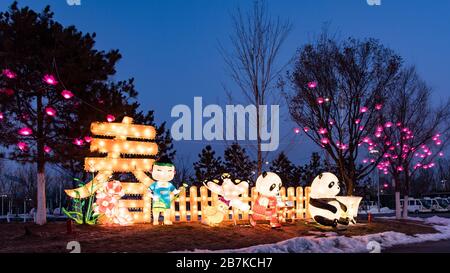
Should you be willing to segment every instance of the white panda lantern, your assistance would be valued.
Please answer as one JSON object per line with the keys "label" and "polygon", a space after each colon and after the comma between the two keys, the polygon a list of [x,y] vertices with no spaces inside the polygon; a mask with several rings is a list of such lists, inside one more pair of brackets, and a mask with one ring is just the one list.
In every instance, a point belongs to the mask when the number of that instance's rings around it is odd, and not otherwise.
{"label": "white panda lantern", "polygon": [[348,216],[348,210],[346,205],[336,199],[336,197],[340,191],[339,180],[334,174],[326,172],[321,174],[314,179],[312,183],[309,201],[309,211],[313,219],[320,225],[336,227],[338,224],[345,225],[349,225],[350,222],[355,223],[354,219]]}

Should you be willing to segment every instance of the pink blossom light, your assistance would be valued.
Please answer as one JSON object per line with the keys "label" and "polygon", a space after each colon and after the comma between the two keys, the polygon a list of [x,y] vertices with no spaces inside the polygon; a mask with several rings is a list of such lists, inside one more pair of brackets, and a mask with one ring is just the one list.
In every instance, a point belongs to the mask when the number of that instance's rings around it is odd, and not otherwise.
{"label": "pink blossom light", "polygon": [[21,135],[24,136],[28,136],[32,134],[33,132],[31,128],[25,127],[23,128],[22,128],[17,132]]}
{"label": "pink blossom light", "polygon": [[298,128],[294,128],[294,132],[295,134],[299,134],[300,133],[300,129]]}
{"label": "pink blossom light", "polygon": [[376,104],[375,107],[376,110],[381,110],[383,107],[383,105],[381,104]]}
{"label": "pink blossom light", "polygon": [[362,119],[356,119],[355,122],[355,124],[360,124],[361,120]]}
{"label": "pink blossom light", "polygon": [[368,108],[366,107],[362,107],[360,110],[361,113],[366,113],[368,110]]}
{"label": "pink blossom light", "polygon": [[90,143],[92,141],[92,137],[88,136],[86,136],[85,135],[84,140],[86,143]]}
{"label": "pink blossom light", "polygon": [[385,125],[386,128],[391,128],[393,125],[393,123],[391,122],[386,122]]}
{"label": "pink blossom light", "polygon": [[442,157],[444,156],[444,153],[443,152],[439,152],[439,156]]}
{"label": "pink blossom light", "polygon": [[307,84],[308,88],[313,89],[315,89],[318,85],[319,84],[315,81],[312,81]]}
{"label": "pink blossom light", "polygon": [[51,147],[47,146],[44,147],[44,152],[46,153],[50,153],[52,151]]}
{"label": "pink blossom light", "polygon": [[363,159],[362,163],[363,162],[365,164],[369,163],[368,162],[368,159]]}
{"label": "pink blossom light", "polygon": [[55,109],[49,106],[45,108],[45,112],[48,116],[52,117],[56,116],[56,112],[57,113]]}
{"label": "pink blossom light", "polygon": [[334,123],[334,120],[330,119],[329,122],[330,125],[334,125],[335,121]]}
{"label": "pink blossom light", "polygon": [[62,96],[66,99],[71,99],[74,95],[71,91],[67,90],[63,90],[61,93]]}
{"label": "pink blossom light", "polygon": [[360,126],[359,129],[359,131],[363,131],[365,127],[364,126]]}
{"label": "pink blossom light", "polygon": [[23,142],[18,142],[17,144],[18,148],[22,151],[24,151],[28,150],[28,146],[27,143]]}
{"label": "pink blossom light", "polygon": [[310,129],[307,127],[305,127],[303,128],[304,132],[309,132]]}
{"label": "pink blossom light", "polygon": [[325,145],[329,144],[329,139],[327,138],[322,138],[321,141],[321,143]]}
{"label": "pink blossom light", "polygon": [[54,76],[52,75],[47,74],[46,76],[45,74],[43,78],[44,82],[45,82],[50,85],[57,85],[58,83],[58,82]]}
{"label": "pink blossom light", "polygon": [[85,142],[81,139],[74,139],[73,144],[77,145],[78,146],[82,146],[84,143]]}
{"label": "pink blossom light", "polygon": [[326,128],[320,128],[318,132],[318,133],[324,135],[322,134],[326,134],[328,132]]}
{"label": "pink blossom light", "polygon": [[116,118],[115,117],[114,115],[108,114],[106,118],[108,122],[114,122]]}
{"label": "pink blossom light", "polygon": [[317,99],[317,103],[319,104],[323,104],[324,102],[324,98],[320,97],[318,98]]}
{"label": "pink blossom light", "polygon": [[0,120],[3,120],[4,118],[4,114],[0,112]]}
{"label": "pink blossom light", "polygon": [[397,171],[402,172],[404,170],[402,166],[398,166],[397,169]]}
{"label": "pink blossom light", "polygon": [[13,79],[17,77],[17,74],[11,70],[9,69],[3,69],[2,74],[8,78],[11,79]]}

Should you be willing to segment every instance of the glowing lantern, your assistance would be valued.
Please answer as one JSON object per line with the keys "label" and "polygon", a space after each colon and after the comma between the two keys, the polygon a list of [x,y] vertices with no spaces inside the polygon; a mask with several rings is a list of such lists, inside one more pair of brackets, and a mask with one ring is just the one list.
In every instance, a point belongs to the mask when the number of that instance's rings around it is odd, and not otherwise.
{"label": "glowing lantern", "polygon": [[86,143],[90,143],[92,141],[92,137],[88,136],[86,136],[85,135],[84,140]]}
{"label": "glowing lantern", "polygon": [[385,127],[387,128],[391,128],[393,125],[393,123],[391,122],[386,122]]}
{"label": "glowing lantern", "polygon": [[360,110],[361,113],[366,113],[368,110],[368,108],[366,107],[362,107]]}
{"label": "glowing lantern", "polygon": [[313,82],[310,82],[306,85],[308,85],[308,88],[313,89],[317,87],[318,85],[319,84],[315,81],[311,81]]}
{"label": "glowing lantern", "polygon": [[106,118],[108,122],[114,122],[116,118],[115,117],[114,115],[109,114]]}
{"label": "glowing lantern", "polygon": [[31,128],[25,127],[23,128],[21,128],[18,133],[23,136],[28,136],[32,134],[33,133]]}
{"label": "glowing lantern", "polygon": [[325,145],[329,144],[329,139],[327,138],[322,138],[321,141],[321,143]]}
{"label": "glowing lantern", "polygon": [[328,132],[326,128],[320,128],[319,130],[319,134],[323,134],[322,135],[327,133]]}
{"label": "glowing lantern", "polygon": [[324,98],[320,97],[318,98],[317,99],[317,103],[319,104],[323,104],[324,102]]}
{"label": "glowing lantern", "polygon": [[442,157],[444,156],[444,153],[443,152],[439,152],[439,156]]}
{"label": "glowing lantern", "polygon": [[333,121],[335,120],[330,119],[329,122],[329,124],[333,126],[335,122]]}
{"label": "glowing lantern", "polygon": [[367,159],[363,159],[362,163],[363,162],[365,164],[367,164],[369,160]]}
{"label": "glowing lantern", "polygon": [[3,112],[2,114],[0,111],[0,120],[3,120],[4,118]]}
{"label": "glowing lantern", "polygon": [[49,84],[50,85],[57,85],[58,83],[58,82],[54,76],[52,75],[46,74],[48,75],[44,75],[43,79],[45,83]]}
{"label": "glowing lantern", "polygon": [[2,74],[7,77],[7,78],[12,79],[16,78],[17,74],[12,71],[13,70],[7,69],[3,69]]}
{"label": "glowing lantern", "polygon": [[294,128],[294,132],[295,134],[299,134],[300,133],[300,129],[298,128]]}
{"label": "glowing lantern", "polygon": [[28,145],[24,142],[19,142],[17,145],[20,150],[22,151],[26,151],[28,149]]}
{"label": "glowing lantern", "polygon": [[383,107],[383,105],[381,104],[376,104],[375,107],[376,110],[381,110]]}
{"label": "glowing lantern", "polygon": [[355,122],[355,124],[360,124],[361,120],[362,119],[356,119]]}
{"label": "glowing lantern", "polygon": [[48,116],[52,117],[56,116],[56,110],[53,108],[49,106],[50,107],[47,107],[45,108],[45,112]]}
{"label": "glowing lantern", "polygon": [[50,153],[52,151],[51,147],[47,146],[44,147],[44,152],[46,153]]}
{"label": "glowing lantern", "polygon": [[85,142],[81,139],[74,139],[73,144],[77,145],[78,146],[82,146],[84,143]]}
{"label": "glowing lantern", "polygon": [[386,190],[389,186],[386,182],[383,186]]}
{"label": "glowing lantern", "polygon": [[307,127],[305,127],[303,128],[304,132],[309,132],[310,129]]}
{"label": "glowing lantern", "polygon": [[62,96],[66,99],[71,99],[74,95],[71,91],[67,90],[63,90],[61,93]]}
{"label": "glowing lantern", "polygon": [[364,126],[360,126],[359,129],[359,131],[363,131],[365,127]]}
{"label": "glowing lantern", "polygon": [[405,169],[401,166],[398,166],[397,169],[397,171],[401,172]]}
{"label": "glowing lantern", "polygon": [[314,220],[320,225],[336,227],[338,224],[347,225],[357,223],[355,221],[361,197],[349,197],[337,196],[341,190],[340,187],[338,178],[334,174],[325,172],[321,174],[312,181],[309,203],[309,212]]}

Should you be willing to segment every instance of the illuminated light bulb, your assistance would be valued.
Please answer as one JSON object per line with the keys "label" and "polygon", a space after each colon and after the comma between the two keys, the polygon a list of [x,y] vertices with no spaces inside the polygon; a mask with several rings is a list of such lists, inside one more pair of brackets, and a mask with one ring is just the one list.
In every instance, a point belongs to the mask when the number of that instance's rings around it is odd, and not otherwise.
{"label": "illuminated light bulb", "polygon": [[44,152],[46,153],[50,153],[52,151],[51,147],[47,146],[44,146]]}
{"label": "illuminated light bulb", "polygon": [[328,132],[326,128],[320,128],[319,130],[319,134],[323,134],[322,135],[327,133]]}
{"label": "illuminated light bulb", "polygon": [[330,119],[329,122],[330,125],[334,125],[335,122],[333,122],[335,121]]}
{"label": "illuminated light bulb", "polygon": [[378,138],[382,137],[381,136],[381,134],[382,133],[379,132],[375,133],[375,136]]}
{"label": "illuminated light bulb", "polygon": [[362,119],[356,119],[355,122],[355,124],[358,124],[356,125],[360,124],[361,120]]}
{"label": "illuminated light bulb", "polygon": [[368,110],[368,108],[366,107],[362,107],[360,110],[361,113],[366,113]]}
{"label": "illuminated light bulb", "polygon": [[323,104],[324,102],[324,98],[320,97],[318,98],[317,99],[317,103],[319,104]]}
{"label": "illuminated light bulb", "polygon": [[439,156],[442,157],[444,156],[444,153],[443,152],[439,152]]}
{"label": "illuminated light bulb", "polygon": [[381,104],[376,104],[375,107],[376,110],[381,110],[383,107],[383,105]]}
{"label": "illuminated light bulb", "polygon": [[313,82],[308,82],[307,86],[309,87],[307,88],[313,89],[317,87],[318,85],[319,84],[315,81],[311,81]]}
{"label": "illuminated light bulb", "polygon": [[18,133],[23,136],[28,136],[32,134],[33,133],[31,128],[25,127],[23,128],[21,128]]}
{"label": "illuminated light bulb", "polygon": [[401,122],[397,122],[396,125],[398,127],[402,126],[402,123]]}
{"label": "illuminated light bulb", "polygon": [[383,126],[378,126],[376,129],[377,132],[382,132],[383,130]]}
{"label": "illuminated light bulb", "polygon": [[360,126],[359,129],[359,131],[363,131],[364,130],[364,126]]}
{"label": "illuminated light bulb", "polygon": [[78,146],[82,146],[84,143],[85,142],[81,139],[74,139],[73,144],[77,145]]}
{"label": "illuminated light bulb", "polygon": [[57,85],[58,83],[58,82],[54,76],[49,74],[45,75],[44,74],[43,81],[46,83],[50,85]]}
{"label": "illuminated light bulb", "polygon": [[45,112],[48,116],[52,117],[56,116],[56,110],[53,108],[49,106],[45,108]]}
{"label": "illuminated light bulb", "polygon": [[29,148],[28,147],[27,143],[23,142],[19,142],[17,145],[18,147],[21,151],[25,151]]}
{"label": "illuminated light bulb", "polygon": [[[108,122],[114,122],[116,118],[115,117],[114,115],[108,114],[106,118]],[[112,129],[114,130],[117,129],[113,127]]]}
{"label": "illuminated light bulb", "polygon": [[397,171],[402,172],[404,170],[402,166],[398,166],[397,169]]}
{"label": "illuminated light bulb", "polygon": [[3,69],[2,74],[6,77],[10,79],[13,79],[17,77],[17,74],[11,70],[9,69]]}
{"label": "illuminated light bulb", "polygon": [[386,128],[391,128],[393,125],[393,123],[391,122],[386,122],[385,125]]}
{"label": "illuminated light bulb", "polygon": [[363,161],[361,161],[365,164],[368,163],[369,160],[367,159],[363,159]]}
{"label": "illuminated light bulb", "polygon": [[300,133],[300,129],[298,128],[294,128],[294,132],[295,134],[299,134]]}
{"label": "illuminated light bulb", "polygon": [[303,130],[305,132],[309,132],[310,129],[308,127],[304,127]]}
{"label": "illuminated light bulb", "polygon": [[322,138],[321,141],[321,143],[327,145],[325,144],[329,144],[329,139],[327,138]]}
{"label": "illuminated light bulb", "polygon": [[66,99],[71,99],[74,95],[71,91],[67,90],[63,90],[61,93],[62,96]]}
{"label": "illuminated light bulb", "polygon": [[331,100],[329,98],[325,98],[325,102],[329,102]]}
{"label": "illuminated light bulb", "polygon": [[0,113],[0,120],[3,120],[4,119],[4,115],[1,111]]}

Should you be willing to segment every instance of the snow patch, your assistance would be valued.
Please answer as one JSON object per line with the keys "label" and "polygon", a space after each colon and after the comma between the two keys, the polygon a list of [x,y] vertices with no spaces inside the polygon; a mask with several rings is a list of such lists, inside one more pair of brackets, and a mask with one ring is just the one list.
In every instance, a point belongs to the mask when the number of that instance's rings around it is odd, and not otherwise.
{"label": "snow patch", "polygon": [[[412,236],[397,232],[392,231],[375,234],[349,237],[343,236],[336,236],[336,233],[317,233],[324,237],[319,238],[314,236],[297,237],[276,243],[259,245],[238,249],[233,249],[213,251],[209,250],[179,251],[180,252],[191,252],[204,253],[208,252],[227,253],[353,253],[370,252],[368,245],[371,241],[379,243],[382,249],[389,248],[393,246],[407,244],[419,243],[427,241],[436,241],[450,239],[450,219],[435,216],[427,219],[421,219],[424,223],[432,225],[439,232],[431,234],[417,234]],[[315,234],[313,231],[309,233]]]}

